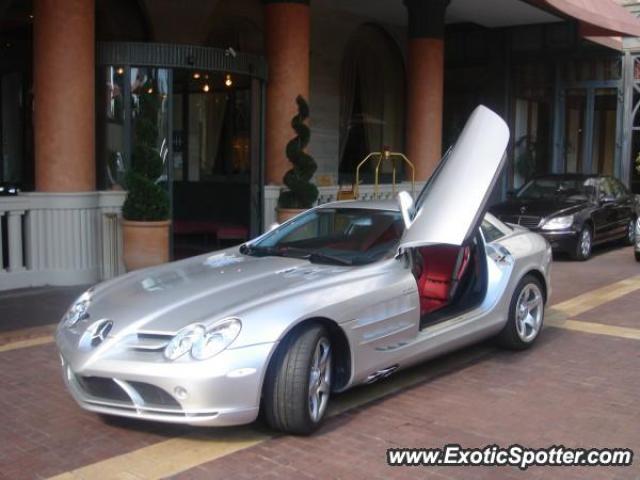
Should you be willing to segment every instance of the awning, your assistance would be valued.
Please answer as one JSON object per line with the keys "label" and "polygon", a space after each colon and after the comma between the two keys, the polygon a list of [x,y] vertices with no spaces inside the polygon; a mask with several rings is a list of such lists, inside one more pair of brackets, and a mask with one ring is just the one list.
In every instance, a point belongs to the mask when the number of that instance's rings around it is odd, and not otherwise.
{"label": "awning", "polygon": [[622,37],[618,36],[615,37],[611,36],[593,36],[585,35],[584,38],[589,41],[615,50],[622,51],[623,49],[623,41]]}
{"label": "awning", "polygon": [[613,0],[529,0],[531,3],[547,9],[551,8],[559,13],[577,20],[581,23],[581,34],[586,37],[610,37],[621,36],[640,37],[640,20]]}

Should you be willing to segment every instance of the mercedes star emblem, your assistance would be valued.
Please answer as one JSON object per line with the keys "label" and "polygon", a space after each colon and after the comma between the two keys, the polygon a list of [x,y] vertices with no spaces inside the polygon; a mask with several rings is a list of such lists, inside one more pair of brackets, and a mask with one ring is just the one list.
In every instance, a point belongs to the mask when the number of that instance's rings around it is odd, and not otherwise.
{"label": "mercedes star emblem", "polygon": [[104,342],[112,328],[113,322],[107,319],[102,319],[91,324],[80,338],[79,347],[87,349],[94,348]]}

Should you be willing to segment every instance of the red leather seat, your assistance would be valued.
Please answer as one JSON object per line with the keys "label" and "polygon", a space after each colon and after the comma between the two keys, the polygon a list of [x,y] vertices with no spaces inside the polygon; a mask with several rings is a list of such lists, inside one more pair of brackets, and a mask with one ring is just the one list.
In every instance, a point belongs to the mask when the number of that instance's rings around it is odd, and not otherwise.
{"label": "red leather seat", "polygon": [[455,281],[460,280],[466,271],[471,253],[469,247],[462,247],[443,245],[442,246],[426,247],[419,249],[423,262],[422,269],[418,278],[418,287],[420,296],[421,316],[439,309],[447,305],[452,295],[451,289]]}

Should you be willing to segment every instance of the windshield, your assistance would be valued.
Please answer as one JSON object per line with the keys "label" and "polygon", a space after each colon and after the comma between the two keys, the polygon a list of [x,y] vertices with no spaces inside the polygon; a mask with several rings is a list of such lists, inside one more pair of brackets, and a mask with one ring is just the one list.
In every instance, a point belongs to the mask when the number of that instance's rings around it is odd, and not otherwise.
{"label": "windshield", "polygon": [[526,184],[517,192],[516,197],[520,199],[550,199],[555,200],[560,199],[568,201],[581,201],[590,200],[595,197],[596,189],[596,178],[575,178],[553,177],[541,177],[530,181]]}
{"label": "windshield", "polygon": [[313,262],[352,265],[360,265],[373,262],[382,258],[393,252],[404,230],[404,226],[400,212],[368,209],[342,208],[321,208],[311,210],[292,221],[277,228],[257,241],[243,246],[241,252],[248,255],[263,256],[272,255],[305,258]]}

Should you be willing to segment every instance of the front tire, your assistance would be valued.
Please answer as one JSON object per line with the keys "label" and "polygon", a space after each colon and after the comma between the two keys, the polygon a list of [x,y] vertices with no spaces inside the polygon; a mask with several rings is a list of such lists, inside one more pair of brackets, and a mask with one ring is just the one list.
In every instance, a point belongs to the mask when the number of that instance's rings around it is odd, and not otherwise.
{"label": "front tire", "polygon": [[588,260],[591,256],[593,244],[593,236],[591,228],[586,224],[579,233],[574,251],[572,254],[572,259],[580,261],[584,261]]}
{"label": "front tire", "polygon": [[534,343],[542,329],[544,314],[545,299],[540,281],[534,275],[527,275],[518,283],[511,300],[508,321],[497,338],[500,345],[508,349],[521,350],[528,348]]}
{"label": "front tire", "polygon": [[326,413],[331,388],[332,352],[330,338],[325,328],[318,324],[310,324],[293,332],[283,340],[270,364],[265,380],[263,402],[264,414],[268,424],[274,429],[293,434],[308,435],[320,426]]}
{"label": "front tire", "polygon": [[625,245],[633,245],[635,244],[636,236],[635,228],[636,224],[636,220],[632,217],[627,227],[627,229],[624,240]]}

